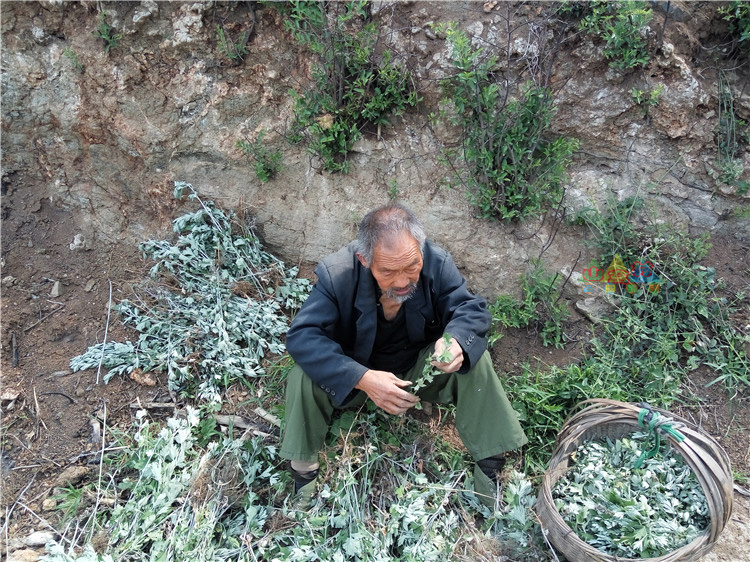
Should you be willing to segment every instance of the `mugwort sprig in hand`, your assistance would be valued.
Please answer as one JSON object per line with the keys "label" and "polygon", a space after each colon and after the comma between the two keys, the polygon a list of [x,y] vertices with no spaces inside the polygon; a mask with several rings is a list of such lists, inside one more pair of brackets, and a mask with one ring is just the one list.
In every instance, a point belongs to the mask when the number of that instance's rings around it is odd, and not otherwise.
{"label": "mugwort sprig in hand", "polygon": [[[442,373],[439,369],[431,364],[432,361],[443,363],[450,361],[453,357],[450,351],[452,337],[449,333],[445,333],[442,337],[443,347],[443,351],[437,355],[429,355],[426,359],[422,374],[413,384],[410,390],[413,394],[424,388],[433,382],[435,376]],[[421,404],[417,403],[415,409],[422,409]]]}

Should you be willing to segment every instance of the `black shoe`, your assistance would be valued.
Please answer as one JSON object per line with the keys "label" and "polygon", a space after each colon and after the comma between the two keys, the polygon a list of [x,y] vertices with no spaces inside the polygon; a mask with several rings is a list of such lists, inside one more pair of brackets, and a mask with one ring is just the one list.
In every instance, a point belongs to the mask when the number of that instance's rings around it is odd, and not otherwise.
{"label": "black shoe", "polygon": [[291,507],[296,510],[302,511],[306,511],[310,509],[314,502],[317,490],[317,483],[318,469],[302,473],[290,468],[291,474],[294,480],[294,495]]}
{"label": "black shoe", "polygon": [[474,485],[475,495],[480,502],[487,507],[493,510],[496,508],[500,488],[499,484],[500,480],[500,475],[506,463],[506,458],[503,454],[478,460],[474,469]]}

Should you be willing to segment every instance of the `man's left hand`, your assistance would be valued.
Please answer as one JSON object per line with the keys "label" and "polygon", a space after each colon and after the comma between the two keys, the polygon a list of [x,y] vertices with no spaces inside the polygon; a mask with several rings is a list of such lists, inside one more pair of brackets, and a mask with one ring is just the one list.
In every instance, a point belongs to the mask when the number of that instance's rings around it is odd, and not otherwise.
{"label": "man's left hand", "polygon": [[[464,358],[463,351],[455,338],[451,337],[448,349],[451,356],[451,359],[445,362],[440,362],[433,360],[430,364],[445,373],[452,373],[458,371],[462,366]],[[445,345],[442,338],[435,343],[434,357],[439,357],[445,349]]]}

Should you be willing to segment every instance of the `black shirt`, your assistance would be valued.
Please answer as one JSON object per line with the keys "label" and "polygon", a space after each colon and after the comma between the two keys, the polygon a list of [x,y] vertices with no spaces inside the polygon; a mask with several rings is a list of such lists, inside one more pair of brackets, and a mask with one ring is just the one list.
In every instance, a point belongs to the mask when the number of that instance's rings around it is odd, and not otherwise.
{"label": "black shirt", "polygon": [[370,359],[370,365],[372,369],[380,370],[398,374],[405,372],[414,366],[420,350],[419,346],[412,345],[409,340],[406,326],[405,307],[401,306],[393,320],[386,320],[382,306],[378,303],[377,310],[377,328],[373,350]]}

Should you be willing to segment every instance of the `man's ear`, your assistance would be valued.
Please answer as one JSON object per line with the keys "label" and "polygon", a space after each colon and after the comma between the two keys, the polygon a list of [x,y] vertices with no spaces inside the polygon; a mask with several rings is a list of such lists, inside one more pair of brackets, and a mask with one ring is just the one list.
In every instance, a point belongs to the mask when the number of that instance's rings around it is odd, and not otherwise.
{"label": "man's ear", "polygon": [[356,256],[357,258],[364,268],[369,268],[369,265],[363,256],[358,252],[357,251]]}

